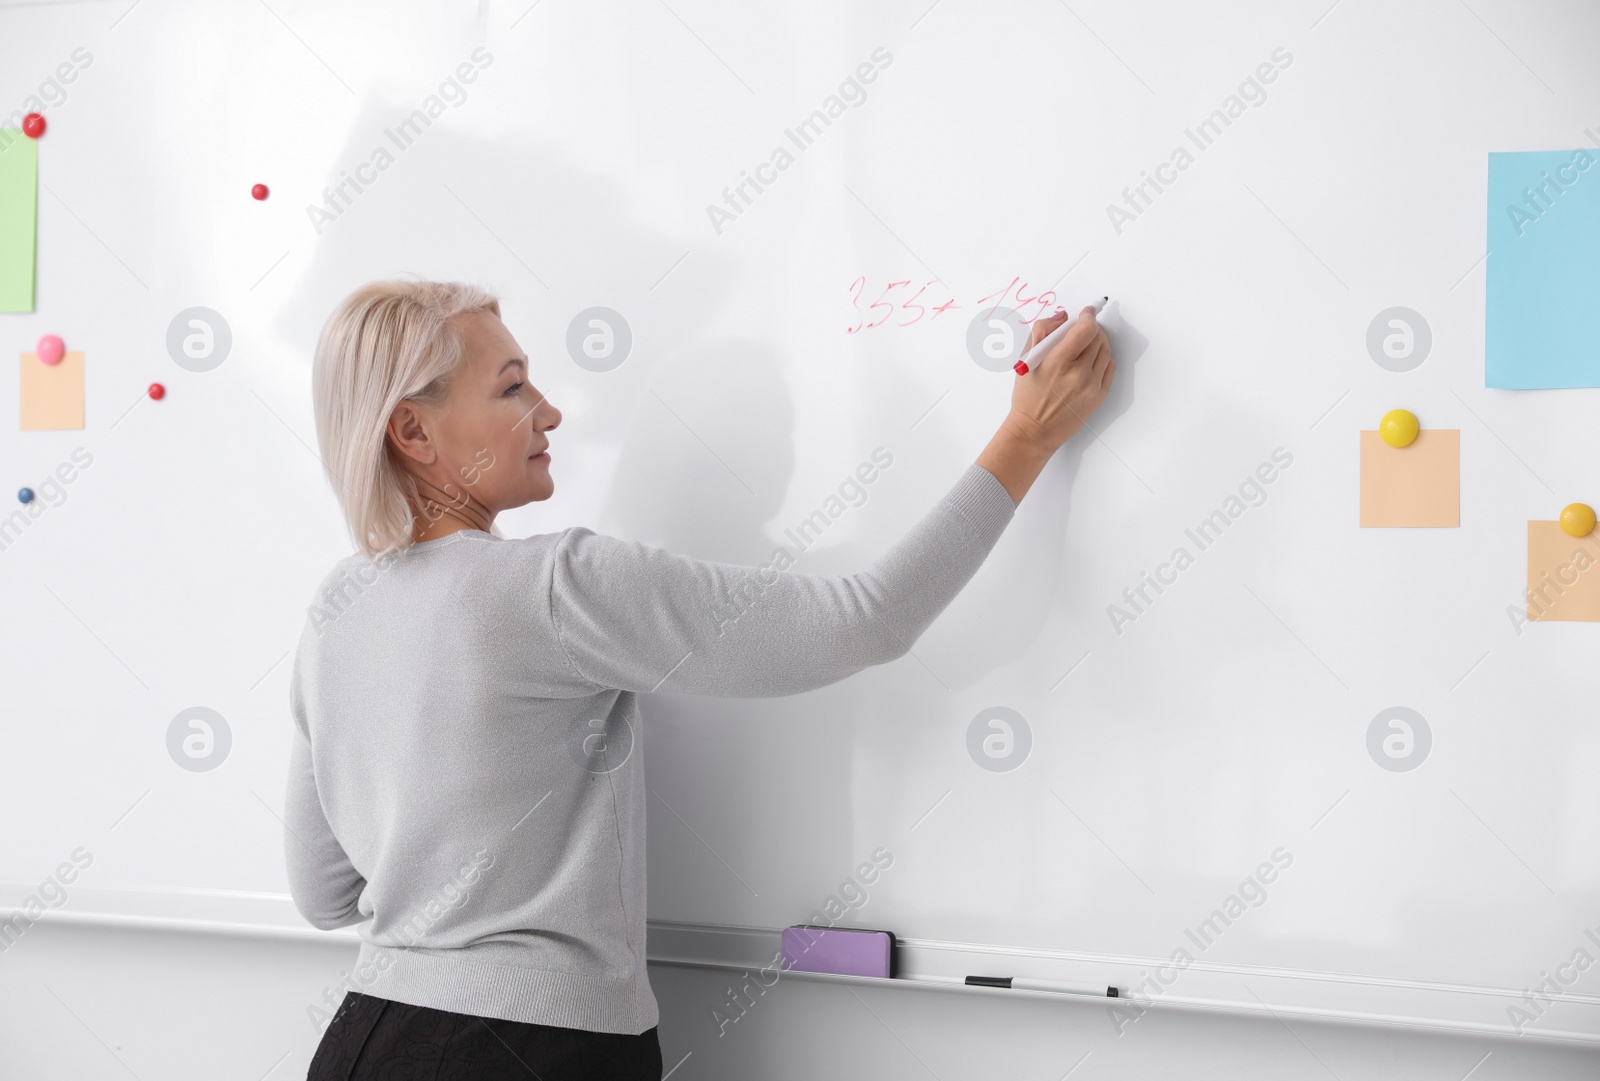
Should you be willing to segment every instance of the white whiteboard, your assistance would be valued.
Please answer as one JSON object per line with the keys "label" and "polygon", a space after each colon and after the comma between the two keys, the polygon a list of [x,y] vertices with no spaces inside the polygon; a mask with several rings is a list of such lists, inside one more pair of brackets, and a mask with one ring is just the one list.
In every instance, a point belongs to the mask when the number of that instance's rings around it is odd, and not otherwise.
{"label": "white whiteboard", "polygon": [[[508,536],[583,525],[706,558],[758,564],[880,446],[894,461],[795,567],[822,574],[861,569],[945,492],[1003,414],[1009,383],[968,356],[965,331],[980,302],[1015,279],[1075,303],[1109,291],[1149,348],[1123,370],[1108,408],[1048,467],[984,569],[905,659],[809,695],[757,702],[655,697],[645,701],[652,920],[771,927],[807,920],[878,847],[894,856],[849,921],[911,936],[1137,964],[1185,949],[1212,965],[1346,977],[1356,990],[1389,984],[1514,994],[1571,959],[1600,901],[1596,626],[1511,624],[1505,610],[1522,599],[1525,522],[1597,493],[1596,391],[1492,392],[1482,388],[1485,163],[1489,150],[1576,148],[1600,111],[1600,77],[1589,55],[1600,15],[1585,5],[1044,4],[872,6],[460,4],[333,8],[286,1],[271,7],[85,4],[8,10],[0,101],[20,103],[80,46],[94,57],[48,115],[41,155],[37,313],[6,318],[15,352],[53,331],[88,358],[86,430],[3,435],[7,498],[86,447],[94,461],[0,555],[6,755],[0,759],[1,879],[26,886],[86,846],[83,888],[231,896],[285,893],[279,813],[288,742],[287,665],[314,584],[350,547],[316,457],[308,371],[315,334],[335,301],[361,280],[407,272],[490,283],[544,390],[562,409],[554,499],[501,517]],[[1358,530],[1356,435],[1395,405],[1462,434],[1460,529]],[[1106,613],[1280,447],[1293,463],[1119,635]],[[1109,211],[1278,51],[1264,99],[1224,126],[1119,232]],[[1432,329],[1432,353],[1416,371],[1388,372],[1366,354],[1367,324],[1392,305],[1419,311]],[[568,322],[593,305],[624,313],[633,351],[614,372],[587,372],[566,354]],[[191,774],[168,757],[167,725],[193,705],[224,715],[234,743],[221,768]],[[1421,768],[1390,773],[1367,753],[1368,722],[1394,705],[1426,717],[1433,745]],[[195,305],[222,313],[233,350],[212,372],[179,369],[165,347],[170,320]],[[1034,745],[1020,768],[991,773],[968,755],[968,722],[997,705],[1026,718]],[[1204,953],[1187,936],[1280,847],[1294,860]],[[476,75],[403,150],[386,135],[465,63]],[[875,75],[824,129],[788,136],[864,63]],[[369,182],[319,233],[307,208],[352,171]],[[708,209],[753,172],[767,181],[719,232]],[[1565,1028],[1600,1033],[1594,991],[1578,983]],[[890,281],[893,317],[851,333]]]}

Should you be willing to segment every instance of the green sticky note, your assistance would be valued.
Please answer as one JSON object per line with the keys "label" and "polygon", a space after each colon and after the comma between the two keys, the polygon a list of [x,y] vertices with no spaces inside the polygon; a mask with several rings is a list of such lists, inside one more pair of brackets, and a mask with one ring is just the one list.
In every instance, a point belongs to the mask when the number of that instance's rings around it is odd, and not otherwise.
{"label": "green sticky note", "polygon": [[0,129],[0,313],[32,312],[35,306],[34,295],[37,193],[37,141],[23,135],[17,128]]}

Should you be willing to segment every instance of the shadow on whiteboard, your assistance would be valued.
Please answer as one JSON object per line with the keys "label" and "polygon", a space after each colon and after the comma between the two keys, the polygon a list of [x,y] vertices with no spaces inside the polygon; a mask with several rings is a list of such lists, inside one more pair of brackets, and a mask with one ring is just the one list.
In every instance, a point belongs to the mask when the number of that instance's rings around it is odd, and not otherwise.
{"label": "shadow on whiteboard", "polygon": [[[1130,460],[1129,447],[1117,438],[1117,421],[1133,407],[1141,359],[1150,341],[1124,317],[1120,302],[1113,298],[1098,318],[1110,341],[1117,370],[1106,401],[1055,455],[1036,481],[1000,543],[1001,557],[988,560],[982,571],[982,583],[958,596],[942,618],[955,627],[983,627],[983,635],[962,637],[960,649],[941,654],[941,674],[954,686],[968,686],[1012,665],[1017,657],[1030,656],[1040,641],[1052,636],[1051,626],[1063,608],[1077,606],[1094,584],[1085,578],[1083,560],[1072,555],[1085,541],[1071,539],[1073,497],[1085,455],[1095,446],[1090,463],[1133,501],[1155,498],[1154,488]],[[1059,665],[1044,664],[1038,692],[1050,687],[1093,643],[1063,639],[1059,644]],[[1077,524],[1078,536],[1090,536],[1103,527],[1087,522]]]}

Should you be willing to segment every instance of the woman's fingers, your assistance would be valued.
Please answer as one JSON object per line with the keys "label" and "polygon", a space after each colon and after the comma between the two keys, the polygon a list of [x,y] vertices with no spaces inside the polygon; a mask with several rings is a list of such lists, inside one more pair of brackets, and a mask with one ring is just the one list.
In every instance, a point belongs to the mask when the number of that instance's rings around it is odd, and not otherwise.
{"label": "woman's fingers", "polygon": [[1111,354],[1108,337],[1102,328],[1096,339],[1096,351],[1092,359],[1092,371],[1097,378],[1102,376],[1104,367],[1111,361]]}
{"label": "woman's fingers", "polygon": [[1068,318],[1064,311],[1047,318],[1037,318],[1031,326],[1028,348],[1030,349],[1047,335],[1055,330]]}
{"label": "woman's fingers", "polygon": [[1098,326],[1093,308],[1086,306],[1079,315],[1078,319],[1052,352],[1061,355],[1064,367],[1080,362],[1092,361],[1097,338],[1104,335]]}

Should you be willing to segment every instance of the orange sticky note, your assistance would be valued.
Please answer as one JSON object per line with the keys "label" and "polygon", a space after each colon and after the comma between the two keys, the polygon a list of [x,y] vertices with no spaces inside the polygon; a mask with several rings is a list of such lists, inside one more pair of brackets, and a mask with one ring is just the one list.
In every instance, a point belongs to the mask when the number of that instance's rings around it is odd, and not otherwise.
{"label": "orange sticky note", "polygon": [[1528,599],[1527,616],[1530,621],[1600,621],[1600,529],[1582,538],[1571,537],[1561,529],[1559,521],[1528,521]]}
{"label": "orange sticky note", "polygon": [[1360,431],[1360,527],[1460,527],[1460,430],[1423,429],[1409,446],[1396,448],[1384,443],[1376,430]]}
{"label": "orange sticky note", "polygon": [[21,353],[20,366],[20,429],[25,430],[48,430],[83,429],[85,409],[84,378],[84,355],[80,352],[66,352],[56,365],[48,365],[41,363],[34,352]]}

